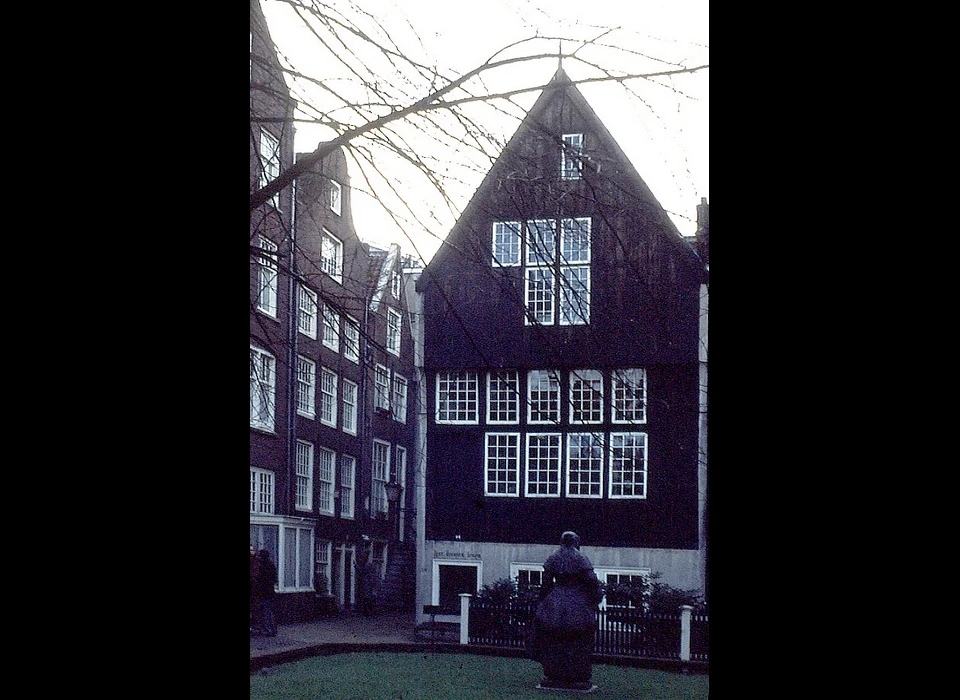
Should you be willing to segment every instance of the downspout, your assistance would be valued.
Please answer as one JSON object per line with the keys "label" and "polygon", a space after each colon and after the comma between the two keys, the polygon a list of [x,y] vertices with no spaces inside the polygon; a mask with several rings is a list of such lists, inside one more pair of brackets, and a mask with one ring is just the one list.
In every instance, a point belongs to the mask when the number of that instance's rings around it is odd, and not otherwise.
{"label": "downspout", "polygon": [[286,515],[293,515],[295,511],[294,495],[296,448],[296,427],[297,421],[296,404],[298,343],[297,294],[297,282],[299,275],[296,264],[296,219],[295,215],[296,181],[291,184],[290,229],[288,317],[288,376],[287,380],[288,402],[288,445],[286,498],[287,506]]}

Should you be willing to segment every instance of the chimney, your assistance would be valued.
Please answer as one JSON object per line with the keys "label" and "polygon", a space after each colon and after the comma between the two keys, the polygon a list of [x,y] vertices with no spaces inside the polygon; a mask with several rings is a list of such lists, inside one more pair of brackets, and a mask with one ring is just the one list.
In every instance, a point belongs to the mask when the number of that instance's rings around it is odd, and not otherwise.
{"label": "chimney", "polygon": [[701,202],[697,207],[697,229],[696,233],[697,249],[700,256],[705,263],[709,263],[709,205],[706,197],[702,197]]}

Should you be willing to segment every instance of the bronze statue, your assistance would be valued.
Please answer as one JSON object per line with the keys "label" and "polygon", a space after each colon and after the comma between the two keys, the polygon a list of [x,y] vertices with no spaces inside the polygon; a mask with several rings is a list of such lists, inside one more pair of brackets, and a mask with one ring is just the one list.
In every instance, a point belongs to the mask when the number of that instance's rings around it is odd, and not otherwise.
{"label": "bronze statue", "polygon": [[580,538],[575,532],[567,531],[562,534],[560,548],[546,560],[540,594],[541,598],[536,611],[528,651],[531,657],[542,665],[545,677],[537,687],[590,691],[597,689],[592,684],[592,657],[596,628],[596,609],[602,598],[602,588],[589,559],[579,551]]}

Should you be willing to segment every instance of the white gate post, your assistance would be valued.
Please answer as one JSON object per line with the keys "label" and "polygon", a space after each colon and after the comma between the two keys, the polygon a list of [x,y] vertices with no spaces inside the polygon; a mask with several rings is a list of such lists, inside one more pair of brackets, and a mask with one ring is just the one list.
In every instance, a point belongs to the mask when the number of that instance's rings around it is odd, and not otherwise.
{"label": "white gate post", "polygon": [[691,616],[693,607],[689,605],[681,605],[681,633],[680,656],[680,661],[690,661],[690,655]]}
{"label": "white gate post", "polygon": [[472,594],[466,593],[459,594],[460,600],[460,632],[459,643],[462,645],[468,645],[468,640],[469,610],[469,605]]}

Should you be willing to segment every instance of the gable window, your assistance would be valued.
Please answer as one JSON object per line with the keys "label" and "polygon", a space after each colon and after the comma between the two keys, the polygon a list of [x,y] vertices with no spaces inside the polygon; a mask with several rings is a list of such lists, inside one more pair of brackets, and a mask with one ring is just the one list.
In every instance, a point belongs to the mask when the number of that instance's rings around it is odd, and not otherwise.
{"label": "gable window", "polygon": [[374,516],[379,513],[387,514],[388,506],[385,487],[390,473],[390,444],[379,440],[374,440],[373,445],[372,472],[371,512]]}
{"label": "gable window", "polygon": [[526,495],[535,497],[560,495],[561,436],[558,432],[547,434],[527,434],[526,484]]}
{"label": "gable window", "polygon": [[392,282],[391,291],[392,295],[395,299],[400,300],[402,291],[402,275],[398,272],[394,272],[392,278]]}
{"label": "gable window", "polygon": [[359,326],[358,322],[347,316],[344,320],[344,343],[343,354],[345,358],[355,363],[359,363]]}
{"label": "gable window", "polygon": [[330,181],[329,200],[329,204],[331,211],[338,215],[341,215],[341,203],[342,189],[340,184],[332,180]]}
{"label": "gable window", "polygon": [[356,462],[356,458],[348,455],[341,455],[340,460],[339,480],[340,500],[340,516],[346,518],[354,518],[355,508],[354,503]]}
{"label": "gable window", "polygon": [[646,423],[646,380],[645,369],[619,369],[613,371],[612,380],[612,423]]}
{"label": "gable window", "polygon": [[584,424],[601,423],[603,419],[603,378],[601,372],[596,370],[575,370],[570,373],[570,395],[569,399],[571,424]]}
{"label": "gable window", "polygon": [[336,453],[329,449],[321,447],[318,451],[318,464],[317,475],[318,487],[317,491],[318,501],[318,511],[323,514],[333,515],[334,511],[333,506],[333,494],[334,477],[336,466]]}
{"label": "gable window", "polygon": [[344,379],[343,384],[343,394],[342,403],[343,405],[341,426],[344,432],[353,435],[357,435],[357,407],[358,385],[351,381]]}
{"label": "gable window", "polygon": [[520,464],[519,433],[486,433],[485,479],[485,495],[492,496],[519,496],[519,470]]}
{"label": "gable window", "polygon": [[393,419],[402,423],[406,423],[407,403],[407,395],[408,383],[405,377],[398,374],[394,373],[393,378],[393,394],[392,401]]}
{"label": "gable window", "polygon": [[314,362],[304,357],[298,357],[297,386],[297,413],[313,420],[315,414],[316,368]]}
{"label": "gable window", "polygon": [[321,235],[321,269],[338,283],[342,282],[343,248],[342,242],[330,233],[324,229]]}
{"label": "gable window", "polygon": [[298,330],[309,338],[317,339],[317,324],[318,308],[317,293],[300,284],[298,291]]}
{"label": "gable window", "polygon": [[277,254],[278,246],[272,241],[261,235],[258,240],[260,249],[258,271],[258,292],[257,309],[275,318],[277,314],[278,258]]}
{"label": "gable window", "polygon": [[462,371],[455,371],[438,373],[436,379],[436,410],[435,419],[437,423],[454,423],[469,424],[478,422],[478,380],[476,372]]}
{"label": "gable window", "polygon": [[528,374],[527,399],[529,423],[560,423],[560,386],[558,373],[551,370],[531,370]]}
{"label": "gable window", "polygon": [[261,429],[273,430],[274,424],[275,381],[275,358],[268,353],[258,348],[250,346],[250,425]]}
{"label": "gable window", "polygon": [[572,433],[567,435],[566,474],[566,495],[572,497],[601,497],[603,458],[602,435],[595,433]]}
{"label": "gable window", "polygon": [[401,315],[394,309],[387,307],[387,339],[386,348],[389,353],[400,356],[401,334]]}
{"label": "gable window", "polygon": [[515,266],[520,264],[521,241],[521,224],[517,221],[510,221],[506,222],[493,222],[493,238],[492,245],[494,265],[509,266]]}
{"label": "gable window", "polygon": [[572,134],[564,134],[562,138],[561,161],[561,170],[560,174],[561,178],[567,180],[580,179],[582,167],[583,137],[583,133],[576,133]]}
{"label": "gable window", "polygon": [[386,366],[377,364],[375,368],[375,408],[380,409],[389,410],[390,406],[390,371]]}
{"label": "gable window", "polygon": [[326,368],[321,368],[321,380],[320,391],[321,395],[320,418],[321,423],[332,427],[336,427],[337,410],[337,388],[338,378],[337,374]]}
{"label": "gable window", "polygon": [[646,498],[647,459],[647,435],[643,433],[611,433],[609,482],[608,486],[610,498]]}
{"label": "gable window", "polygon": [[526,222],[526,267],[524,272],[526,313],[525,324],[562,325],[587,324],[590,319],[591,218],[586,217],[555,220],[531,220]]}
{"label": "gable window", "polygon": [[312,511],[312,499],[313,491],[312,487],[313,467],[314,447],[312,443],[306,441],[298,440],[296,450],[296,485],[295,506],[297,510]]}
{"label": "gable window", "polygon": [[274,514],[274,472],[266,470],[250,467],[250,513],[261,514]]}
{"label": "gable window", "polygon": [[328,304],[323,302],[323,332],[322,341],[323,345],[335,351],[339,351],[339,337],[340,315]]}
{"label": "gable window", "polygon": [[493,424],[515,424],[519,422],[519,383],[517,370],[508,370],[489,373],[487,383],[487,422]]}
{"label": "gable window", "polygon": [[[259,145],[261,166],[258,185],[261,189],[266,185],[276,179],[280,173],[280,142],[275,136],[265,129],[261,129]],[[279,199],[276,193],[270,200],[273,207],[279,207]]]}

